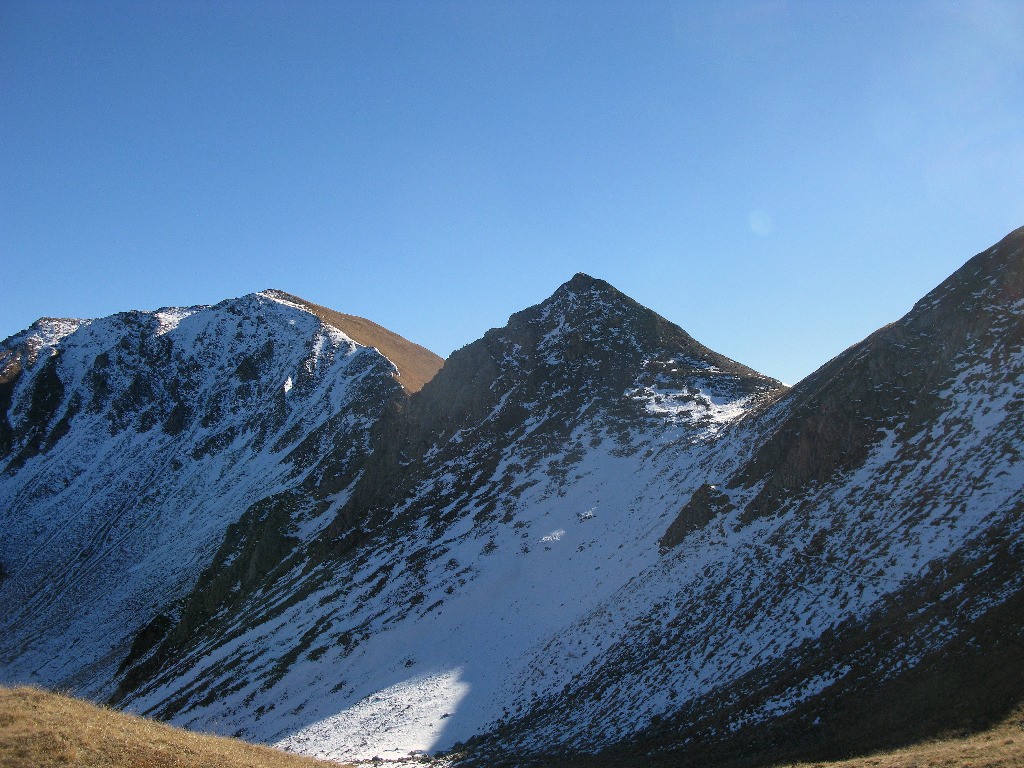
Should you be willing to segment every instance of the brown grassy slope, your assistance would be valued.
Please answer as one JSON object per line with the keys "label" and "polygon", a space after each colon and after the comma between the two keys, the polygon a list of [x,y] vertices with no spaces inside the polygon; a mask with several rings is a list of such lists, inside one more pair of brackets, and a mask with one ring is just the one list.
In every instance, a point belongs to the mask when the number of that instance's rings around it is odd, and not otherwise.
{"label": "brown grassy slope", "polygon": [[993,729],[966,737],[930,742],[869,756],[833,762],[818,762],[787,764],[786,768],[1024,768],[1024,710],[1018,712]]}
{"label": "brown grassy slope", "polygon": [[0,688],[0,767],[5,768],[52,768],[71,766],[78,768],[320,768],[339,765],[294,755],[234,739],[197,734],[64,696],[26,687]]}
{"label": "brown grassy slope", "polygon": [[444,364],[444,360],[433,352],[404,338],[373,322],[363,318],[334,311],[279,290],[267,291],[303,307],[324,322],[337,328],[359,344],[375,348],[395,364],[399,371],[398,380],[407,393],[417,392],[431,379]]}
{"label": "brown grassy slope", "polygon": [[[71,766],[90,768],[319,768],[339,765],[298,756],[228,738],[196,734],[153,721],[96,706],[73,698],[26,687],[0,689],[0,765],[4,768],[51,768]],[[888,752],[841,761],[786,764],[786,768],[1024,768],[1024,711],[1019,710],[995,728],[963,738],[933,741]],[[598,758],[589,764],[595,766],[603,764]]]}

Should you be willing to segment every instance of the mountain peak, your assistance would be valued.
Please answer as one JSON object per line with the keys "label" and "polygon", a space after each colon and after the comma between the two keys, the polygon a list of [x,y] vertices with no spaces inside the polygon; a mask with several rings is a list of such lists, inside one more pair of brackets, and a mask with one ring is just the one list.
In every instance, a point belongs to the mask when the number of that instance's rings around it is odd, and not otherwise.
{"label": "mountain peak", "polygon": [[704,417],[724,403],[753,403],[756,398],[781,389],[782,384],[705,347],[680,328],[605,282],[579,272],[542,302],[512,315],[504,327],[491,329],[480,339],[454,352],[438,375],[413,403],[428,437],[416,443],[415,451],[439,434],[449,434],[499,414],[506,421],[518,413],[560,413],[559,419],[570,426],[581,407],[598,408],[631,418],[640,413],[669,422],[688,420],[700,428],[707,426]]}
{"label": "mountain peak", "polygon": [[527,336],[537,338],[545,356],[556,361],[563,359],[559,354],[551,354],[557,347],[569,344],[574,357],[584,350],[611,352],[615,350],[631,359],[638,358],[628,364],[620,357],[611,367],[633,367],[640,360],[679,357],[698,368],[760,378],[768,378],[710,349],[694,339],[682,328],[624,293],[608,282],[579,271],[543,302],[513,315],[507,327],[499,332],[512,332],[525,326],[532,326],[533,331]]}
{"label": "mountain peak", "polygon": [[564,287],[575,290],[587,290],[595,288],[609,288],[613,287],[607,282],[582,272],[577,272],[571,279],[564,284]]}
{"label": "mountain peak", "polygon": [[375,348],[395,365],[398,371],[398,381],[406,392],[410,394],[417,391],[436,374],[444,364],[444,360],[433,352],[412,342],[380,325],[364,318],[339,312],[306,300],[278,289],[267,289],[261,294],[276,301],[296,306],[314,315],[323,322],[341,331],[360,345]]}
{"label": "mountain peak", "polygon": [[543,302],[542,307],[565,296],[575,296],[587,294],[595,296],[603,296],[609,298],[622,299],[634,304],[636,308],[647,310],[635,302],[608,282],[579,271],[571,279],[560,285],[547,301]]}

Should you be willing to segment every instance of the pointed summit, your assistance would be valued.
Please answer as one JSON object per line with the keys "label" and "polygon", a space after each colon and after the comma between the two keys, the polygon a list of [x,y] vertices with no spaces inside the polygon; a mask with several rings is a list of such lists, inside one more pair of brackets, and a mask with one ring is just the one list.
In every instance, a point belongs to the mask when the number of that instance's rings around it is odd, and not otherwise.
{"label": "pointed summit", "polygon": [[547,301],[554,300],[561,296],[569,294],[605,294],[618,297],[629,298],[610,283],[604,280],[582,272],[577,272],[573,277],[559,286]]}
{"label": "pointed summit", "polygon": [[579,272],[541,303],[512,315],[506,327],[489,330],[483,338],[453,353],[438,376],[424,390],[417,406],[446,412],[450,424],[466,424],[487,414],[499,401],[521,403],[525,411],[531,402],[572,413],[585,402],[610,411],[641,411],[651,415],[670,417],[696,398],[709,397],[723,401],[738,401],[783,389],[781,384],[700,344],[681,328],[627,296],[607,282]]}
{"label": "pointed summit", "polygon": [[437,372],[444,364],[443,359],[431,351],[365,318],[338,312],[277,289],[268,289],[261,294],[280,302],[295,306],[313,314],[323,322],[340,330],[360,345],[375,348],[396,366],[398,374],[397,380],[408,394],[419,391]]}
{"label": "pointed summit", "polygon": [[639,303],[604,280],[579,272],[561,286],[545,301],[511,316],[506,328],[489,331],[484,339],[512,335],[523,350],[535,349],[546,363],[553,365],[564,362],[587,361],[604,377],[616,379],[623,370],[634,369],[644,361],[671,360],[679,367],[759,378],[768,381],[767,377],[702,345],[680,327]]}
{"label": "pointed summit", "polygon": [[610,290],[617,291],[611,284],[601,279],[595,278],[583,272],[578,272],[568,281],[562,285],[560,289],[566,289],[574,291],[601,290]]}

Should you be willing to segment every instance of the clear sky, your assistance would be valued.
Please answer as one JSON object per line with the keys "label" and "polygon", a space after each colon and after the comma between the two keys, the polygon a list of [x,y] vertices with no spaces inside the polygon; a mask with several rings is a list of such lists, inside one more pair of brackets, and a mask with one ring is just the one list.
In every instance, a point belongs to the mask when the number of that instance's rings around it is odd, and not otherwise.
{"label": "clear sky", "polygon": [[635,0],[560,2],[124,2],[0,0],[0,339],[44,316],[98,317],[122,310],[208,303],[272,286],[377,322],[444,355],[504,323],[510,313],[541,301],[579,270],[601,277],[724,354],[792,384],[874,329],[897,318],[968,258],[1024,223],[1024,2],[639,2]]}

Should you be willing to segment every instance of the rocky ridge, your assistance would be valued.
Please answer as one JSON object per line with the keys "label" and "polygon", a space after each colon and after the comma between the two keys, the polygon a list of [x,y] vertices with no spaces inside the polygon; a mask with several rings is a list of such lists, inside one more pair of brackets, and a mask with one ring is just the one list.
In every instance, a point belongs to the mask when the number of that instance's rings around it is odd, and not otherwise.
{"label": "rocky ridge", "polygon": [[[132,709],[196,728],[240,735],[330,759],[398,758],[416,750],[450,750],[450,760],[469,765],[593,764],[629,765],[641,753],[652,765],[747,765],[877,747],[994,722],[1019,700],[1021,659],[1022,426],[1024,349],[1024,229],[968,262],[903,318],[848,350],[792,389],[711,351],[602,281],[579,274],[543,301],[459,351],[418,392],[400,391],[389,366],[373,366],[371,393],[345,400],[307,402],[323,421],[292,449],[278,485],[235,507],[193,560],[192,580],[144,606],[147,623],[103,665],[79,669],[77,678]],[[65,404],[79,391],[36,340],[4,358],[0,399],[10,419],[0,429],[13,478],[81,432]],[[127,417],[135,434],[149,434],[174,411],[163,397]],[[301,299],[273,292],[261,298],[312,317]],[[23,652],[20,663],[46,658],[50,648]]]}
{"label": "rocky ridge", "polygon": [[[364,348],[313,315],[263,293],[204,307],[125,313],[94,321],[44,319],[2,344],[0,399],[6,406],[0,428],[1,560],[7,575],[0,590],[0,652],[6,677],[77,689],[96,698],[115,689],[119,668],[140,656],[178,617],[180,603],[225,537],[259,511],[267,498],[288,497],[310,486],[319,489],[315,503],[302,495],[288,523],[294,531],[312,532],[329,523],[331,499],[352,483],[369,449],[369,430],[386,408],[403,394],[392,376],[395,367],[375,350]],[[255,568],[270,566],[255,558]]]}
{"label": "rocky ridge", "polygon": [[1024,410],[1024,230],[1018,230],[974,259],[918,303],[907,316],[851,348],[746,421],[755,446],[747,459],[694,492],[660,543],[669,549],[662,561],[626,585],[610,602],[552,640],[536,658],[536,678],[524,682],[538,697],[522,717],[511,717],[471,744],[472,759],[499,765],[507,754],[586,754],[603,745],[608,757],[646,754],[651,764],[762,764],[786,758],[840,756],[845,750],[883,747],[948,731],[967,730],[1002,717],[1020,698],[1022,649],[1020,556],[1022,551],[1024,488],[1020,457]]}

